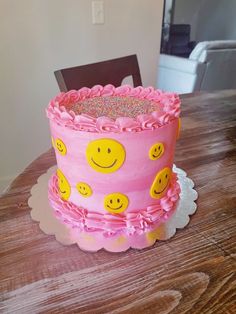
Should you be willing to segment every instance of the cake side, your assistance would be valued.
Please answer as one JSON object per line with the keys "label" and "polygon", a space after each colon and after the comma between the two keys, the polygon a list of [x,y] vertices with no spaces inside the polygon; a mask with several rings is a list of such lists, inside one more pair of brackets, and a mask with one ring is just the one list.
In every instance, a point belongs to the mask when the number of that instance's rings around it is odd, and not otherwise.
{"label": "cake side", "polygon": [[[72,130],[59,126],[54,122],[50,122],[51,132],[54,144],[58,169],[60,169],[59,177],[64,176],[64,184],[63,188],[69,191],[67,200],[68,200],[79,206],[99,212],[104,213],[108,211],[104,207],[104,196],[114,193],[119,193],[125,195],[129,201],[126,211],[138,209],[141,207],[146,207],[152,204],[157,204],[163,193],[158,195],[157,198],[150,195],[150,190],[157,175],[164,169],[172,169],[175,148],[175,144],[178,130],[178,121],[174,120],[167,125],[153,131],[149,130],[135,133],[113,133],[104,135],[99,133],[84,132]],[[83,195],[79,188],[82,183],[86,185],[92,193],[89,197]],[[165,185],[167,188],[171,177],[170,175]],[[97,149],[101,149],[100,153]],[[116,162],[112,167],[115,160]]]}

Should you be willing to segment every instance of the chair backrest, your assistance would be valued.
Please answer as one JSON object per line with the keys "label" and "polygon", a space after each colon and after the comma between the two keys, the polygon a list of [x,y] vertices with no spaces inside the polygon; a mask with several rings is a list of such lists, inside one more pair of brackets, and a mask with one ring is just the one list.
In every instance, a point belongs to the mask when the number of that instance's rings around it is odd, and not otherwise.
{"label": "chair backrest", "polygon": [[236,41],[229,40],[227,41],[218,41],[202,42],[197,45],[194,49],[189,58],[189,59],[197,61],[206,64],[206,69],[201,82],[200,86],[200,90],[207,90],[232,89],[236,88]]}
{"label": "chair backrest", "polygon": [[59,70],[54,72],[57,81],[59,86],[60,90],[65,92],[69,90],[75,89],[79,89],[83,87],[88,87],[90,88],[98,84],[103,85],[112,84],[117,87],[121,85],[122,81],[128,76],[132,76],[134,88],[135,87],[142,85],[141,77],[138,62],[136,54],[119,58],[96,63],[69,68]]}

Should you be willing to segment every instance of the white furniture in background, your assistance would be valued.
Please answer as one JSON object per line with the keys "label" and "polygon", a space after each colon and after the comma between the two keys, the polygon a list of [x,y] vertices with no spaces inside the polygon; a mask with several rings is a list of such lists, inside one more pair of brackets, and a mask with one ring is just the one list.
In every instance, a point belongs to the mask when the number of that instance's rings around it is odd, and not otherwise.
{"label": "white furniture in background", "polygon": [[180,93],[188,93],[201,90],[215,90],[236,88],[236,41],[229,40],[225,41],[216,41],[202,42],[196,45],[196,46],[190,55],[188,59],[170,55],[161,54],[160,57],[158,73],[158,81],[157,88],[161,89],[165,91],[170,91]]}

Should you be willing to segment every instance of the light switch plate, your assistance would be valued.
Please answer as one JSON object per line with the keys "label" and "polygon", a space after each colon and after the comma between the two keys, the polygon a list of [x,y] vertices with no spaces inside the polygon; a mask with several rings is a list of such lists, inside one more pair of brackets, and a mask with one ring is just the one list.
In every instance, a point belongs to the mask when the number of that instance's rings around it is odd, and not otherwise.
{"label": "light switch plate", "polygon": [[104,2],[102,1],[92,1],[92,23],[95,24],[104,24]]}

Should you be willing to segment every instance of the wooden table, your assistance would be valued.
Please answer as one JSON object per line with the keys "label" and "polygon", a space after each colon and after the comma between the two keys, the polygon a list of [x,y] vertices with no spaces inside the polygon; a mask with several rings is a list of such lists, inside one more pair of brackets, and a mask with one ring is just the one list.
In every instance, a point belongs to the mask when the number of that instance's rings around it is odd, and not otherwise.
{"label": "wooden table", "polygon": [[57,242],[54,237],[45,235],[39,228],[38,223],[32,221],[27,203],[32,185],[36,183],[37,178],[55,163],[54,154],[51,150],[38,158],[14,181],[9,189],[0,199],[0,248],[1,308],[4,313],[156,313],[200,313],[236,313],[235,259],[236,227],[235,211],[236,203],[236,90],[211,93],[201,93],[183,96],[182,115],[182,133],[177,145],[175,163],[186,171],[195,182],[199,195],[197,211],[186,228],[178,231],[173,239],[156,243],[153,247],[140,251],[132,249],[125,253],[114,254],[103,251],[96,253],[81,252],[76,245],[66,247]]}

